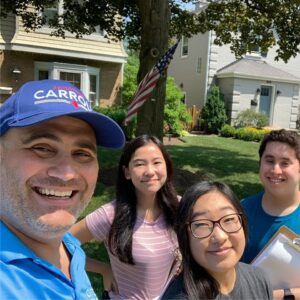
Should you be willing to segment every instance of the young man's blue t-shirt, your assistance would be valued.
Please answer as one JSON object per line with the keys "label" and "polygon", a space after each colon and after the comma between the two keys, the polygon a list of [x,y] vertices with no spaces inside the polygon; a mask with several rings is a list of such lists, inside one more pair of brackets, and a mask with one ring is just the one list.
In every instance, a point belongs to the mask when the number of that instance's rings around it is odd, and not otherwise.
{"label": "young man's blue t-shirt", "polygon": [[248,221],[249,227],[249,237],[247,241],[245,250],[243,256],[241,260],[246,263],[250,263],[263,248],[281,226],[285,226],[289,228],[296,233],[300,235],[300,204],[297,209],[290,214],[285,216],[272,216],[268,214],[263,210],[262,205],[262,199],[265,192],[260,192],[260,193],[253,195],[242,200],[241,203],[245,210]]}
{"label": "young man's blue t-shirt", "polygon": [[84,299],[86,300],[97,299],[85,270],[85,255],[78,240],[67,232],[62,240],[69,253],[71,258],[70,271],[72,280],[66,277],[64,273],[55,266],[37,256],[12,232],[8,228],[4,223],[0,221],[0,299],[6,299],[23,300],[27,299],[34,300],[47,299],[51,300],[58,299]]}

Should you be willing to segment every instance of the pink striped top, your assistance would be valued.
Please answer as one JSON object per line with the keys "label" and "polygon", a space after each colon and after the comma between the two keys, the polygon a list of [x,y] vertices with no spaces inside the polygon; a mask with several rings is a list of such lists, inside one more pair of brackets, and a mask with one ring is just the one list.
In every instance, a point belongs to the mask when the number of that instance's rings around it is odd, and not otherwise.
{"label": "pink striped top", "polygon": [[109,231],[114,215],[115,201],[112,201],[93,212],[86,217],[86,222],[90,231],[98,241],[103,241],[108,251],[113,272],[118,285],[119,295],[110,292],[111,299],[153,299],[160,296],[166,285],[177,269],[172,267],[175,257],[175,252],[178,247],[177,239],[175,233],[171,230],[166,228],[166,223],[162,214],[155,222],[148,222],[138,216],[134,229],[133,240],[133,258],[136,265],[131,265],[120,262],[118,258],[112,255],[108,249],[107,242]]}

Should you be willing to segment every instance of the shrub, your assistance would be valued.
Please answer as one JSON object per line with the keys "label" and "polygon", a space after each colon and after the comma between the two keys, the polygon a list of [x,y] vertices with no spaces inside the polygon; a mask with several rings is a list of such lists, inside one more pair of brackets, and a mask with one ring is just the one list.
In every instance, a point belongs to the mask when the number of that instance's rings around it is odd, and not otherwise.
{"label": "shrub", "polygon": [[122,91],[122,104],[120,104],[126,108],[127,106],[128,108],[129,103],[131,103],[133,97],[136,91],[137,87],[137,76],[139,65],[139,60],[137,55],[129,55],[127,61],[127,62],[124,67],[124,75]]}
{"label": "shrub", "polygon": [[233,137],[237,139],[248,141],[254,141],[258,142],[262,140],[262,139],[266,133],[270,132],[270,129],[260,129],[249,127],[239,128],[235,128],[231,126],[227,125],[224,125],[220,131],[220,135],[224,137]]}
{"label": "shrub", "polygon": [[235,131],[235,135],[234,133],[235,138],[242,140],[249,141],[255,141],[256,137],[255,133],[249,130],[247,129],[249,128],[237,128]]}
{"label": "shrub", "polygon": [[189,135],[189,132],[186,130],[182,130],[180,134],[181,137],[185,137]]}
{"label": "shrub", "polygon": [[183,94],[177,85],[172,77],[167,77],[166,96],[166,100],[164,112],[164,129],[165,127],[164,134],[171,134],[177,136],[182,136],[182,131],[186,128],[188,124],[192,122],[192,118],[186,108],[185,104],[183,104],[181,100],[183,96]]}
{"label": "shrub", "polygon": [[215,86],[213,86],[208,97],[206,102],[202,110],[201,115],[201,119],[200,124],[203,124],[204,128],[204,131],[208,133],[218,133],[225,123],[226,123],[227,119],[224,102],[222,94],[220,92],[219,87]]}
{"label": "shrub", "polygon": [[227,124],[226,124],[221,128],[220,133],[220,135],[224,137],[234,137],[235,132],[235,128]]}
{"label": "shrub", "polygon": [[238,127],[252,127],[261,128],[267,126],[269,122],[269,118],[268,117],[265,113],[257,112],[251,109],[247,109],[242,111],[237,115],[237,117],[235,121],[235,126]]}
{"label": "shrub", "polygon": [[136,117],[135,117],[131,120],[127,126],[124,126],[123,122],[127,114],[127,110],[123,106],[114,104],[116,105],[114,105],[110,107],[101,107],[97,106],[93,108],[94,110],[106,115],[111,118],[118,123],[121,127],[122,128],[127,140],[133,139],[136,126]]}

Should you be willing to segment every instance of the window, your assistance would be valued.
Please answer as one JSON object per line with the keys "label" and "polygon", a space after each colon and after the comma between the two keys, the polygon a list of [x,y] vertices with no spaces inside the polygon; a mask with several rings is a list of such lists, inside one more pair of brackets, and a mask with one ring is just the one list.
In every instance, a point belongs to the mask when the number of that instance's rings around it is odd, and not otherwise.
{"label": "window", "polygon": [[38,73],[38,80],[50,79],[49,78],[49,71],[47,70],[39,70]]}
{"label": "window", "polygon": [[80,89],[81,89],[81,74],[77,73],[65,72],[59,72],[60,76],[59,76],[60,78],[59,79],[67,81],[71,83]]}
{"label": "window", "polygon": [[[49,20],[56,16],[56,15],[61,16],[62,16],[64,12],[63,3],[64,5],[64,0],[58,0],[53,4],[49,5],[45,5],[44,11],[42,12],[42,16],[46,18],[46,23],[44,27],[45,30],[49,29]],[[99,25],[97,25],[96,27],[95,25],[95,30],[91,35],[95,38],[102,38],[105,34],[104,30],[101,29]],[[63,24],[63,18],[59,19],[59,24]],[[85,0],[77,0],[77,1],[80,5]],[[71,33],[67,32],[66,32],[67,35]],[[88,35],[84,37],[89,37],[89,35]]]}
{"label": "window", "polygon": [[262,86],[260,95],[263,96],[269,96],[270,88],[268,87],[263,87]]}
{"label": "window", "polygon": [[255,45],[250,48],[250,53],[255,53],[261,55],[263,57],[267,57],[267,53],[268,53],[267,51],[265,52],[264,53],[258,45]]}
{"label": "window", "polygon": [[91,103],[96,103],[96,96],[97,92],[96,94],[97,88],[97,76],[92,74],[89,74],[89,100],[93,102]]}
{"label": "window", "polygon": [[46,19],[46,25],[44,26],[48,26],[48,22],[50,18],[51,19],[56,15],[62,15],[63,13],[63,1],[61,0],[57,0],[55,3],[50,6],[51,5],[46,5],[42,14]]}
{"label": "window", "polygon": [[259,52],[260,49],[258,45],[255,45],[251,47],[250,50],[252,52]]}
{"label": "window", "polygon": [[199,74],[201,73],[202,59],[201,57],[198,57],[197,62],[196,69],[196,73]]}
{"label": "window", "polygon": [[99,83],[100,77],[100,69],[83,65],[69,64],[65,63],[49,62],[35,62],[35,79],[39,80],[46,79],[58,79],[68,81],[77,86],[92,103],[92,106],[99,106],[99,98],[100,93],[99,89],[100,85]]}
{"label": "window", "polygon": [[182,39],[182,47],[181,56],[184,57],[182,56],[187,56],[188,54],[188,38],[183,36]]}
{"label": "window", "polygon": [[268,53],[266,50],[266,52],[260,51],[262,57],[266,58]]}
{"label": "window", "polygon": [[97,35],[104,36],[105,33],[104,32],[100,27],[99,25],[95,27],[95,32],[92,33],[93,35]]}
{"label": "window", "polygon": [[43,14],[43,18],[44,17],[48,20],[54,17],[58,12],[58,8],[59,4],[57,0],[56,4],[51,5],[53,6],[46,5],[42,14]]}

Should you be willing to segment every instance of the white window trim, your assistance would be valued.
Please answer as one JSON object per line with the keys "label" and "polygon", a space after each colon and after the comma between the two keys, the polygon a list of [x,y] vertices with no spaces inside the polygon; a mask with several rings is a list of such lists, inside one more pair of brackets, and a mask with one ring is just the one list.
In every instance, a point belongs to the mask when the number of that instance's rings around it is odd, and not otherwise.
{"label": "white window trim", "polygon": [[0,86],[0,95],[4,94],[8,95],[13,93],[12,92],[13,88],[11,87],[6,87]]}
{"label": "white window trim", "polygon": [[49,72],[49,79],[56,79],[56,80],[60,79],[59,73],[62,72],[77,73],[81,74],[81,86],[80,88],[84,95],[89,99],[90,86],[89,77],[90,74],[96,76],[96,100],[94,104],[98,106],[99,104],[100,87],[99,83],[100,77],[100,69],[98,68],[88,66],[84,65],[73,64],[53,62],[38,62],[38,61],[34,63],[34,74],[35,80],[38,80],[38,75],[40,70],[44,70]]}

